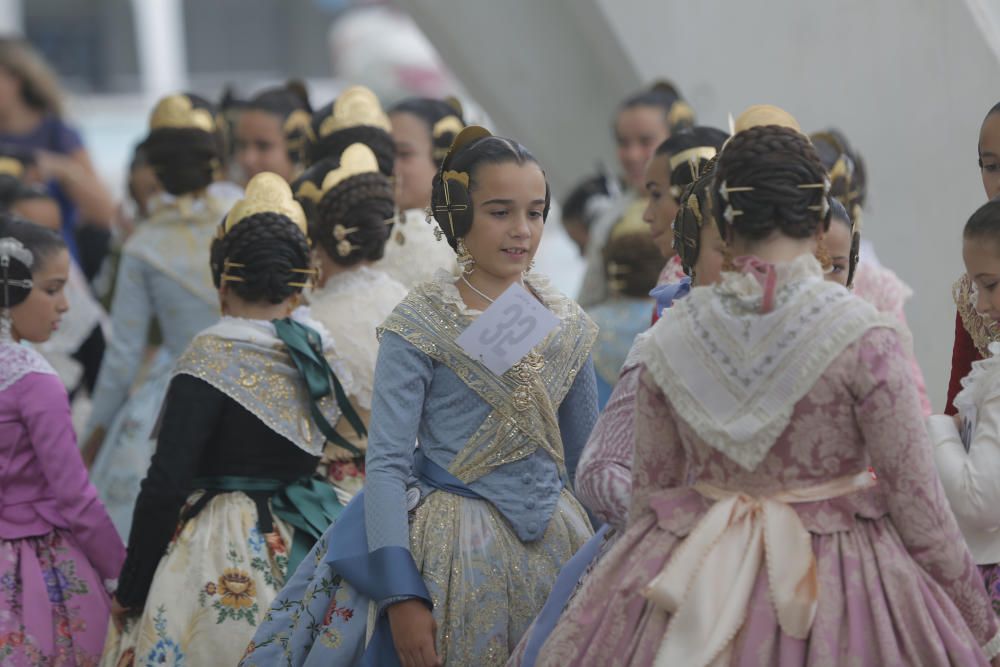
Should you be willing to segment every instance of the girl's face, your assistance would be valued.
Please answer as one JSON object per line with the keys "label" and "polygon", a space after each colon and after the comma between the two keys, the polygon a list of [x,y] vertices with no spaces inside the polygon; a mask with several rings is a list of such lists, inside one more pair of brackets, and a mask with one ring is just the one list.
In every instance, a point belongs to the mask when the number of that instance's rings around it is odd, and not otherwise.
{"label": "girl's face", "polygon": [[679,204],[670,192],[669,155],[659,155],[653,157],[646,166],[644,183],[649,197],[642,219],[650,225],[652,240],[656,245],[664,259],[670,259],[674,254],[672,225],[679,209]]}
{"label": "girl's face", "polygon": [[424,120],[413,114],[405,112],[397,112],[390,115],[396,155],[394,173],[396,181],[397,203],[400,209],[423,209],[430,205],[433,179],[437,169],[433,156],[433,144],[430,130]]}
{"label": "girl's face", "polygon": [[33,343],[41,343],[47,341],[58,327],[61,317],[68,309],[68,303],[64,291],[64,287],[68,279],[70,259],[67,249],[61,249],[46,258],[32,275],[33,287],[27,299],[10,309],[13,325],[13,333],[16,340],[26,340]]}
{"label": "girl's face", "polygon": [[828,280],[840,284],[846,287],[848,278],[850,255],[852,241],[850,229],[845,221],[833,217],[829,228],[824,237],[825,246],[832,259],[832,269],[824,276]]}
{"label": "girl's face", "polygon": [[475,260],[474,270],[506,282],[517,280],[526,271],[538,247],[543,231],[546,185],[544,176],[539,166],[530,162],[520,165],[513,161],[497,164],[486,164],[477,168],[474,178],[475,186],[471,194],[473,206],[473,223],[463,242]]}
{"label": "girl's face", "polygon": [[617,156],[631,187],[640,193],[644,185],[644,170],[652,157],[656,148],[670,136],[663,110],[656,107],[642,105],[621,110],[617,116],[614,129],[617,146]]}
{"label": "girl's face", "polygon": [[276,115],[260,110],[248,110],[240,113],[234,131],[236,160],[242,170],[246,181],[263,172],[274,172],[289,182],[295,178],[296,165],[290,160],[280,118]]}
{"label": "girl's face", "polygon": [[1000,290],[998,286],[1000,282],[1000,245],[993,239],[974,238],[963,240],[963,257],[967,272],[976,287],[976,298],[975,307],[977,311],[995,321],[1000,321]]}
{"label": "girl's face", "polygon": [[981,164],[981,174],[987,199],[991,200],[1000,195],[1000,113],[993,113],[986,118],[982,126],[979,139],[979,153]]}
{"label": "girl's face", "polygon": [[725,244],[714,221],[707,221],[701,226],[699,244],[698,257],[693,267],[694,277],[692,282],[696,286],[705,286],[715,284],[720,280],[725,257]]}

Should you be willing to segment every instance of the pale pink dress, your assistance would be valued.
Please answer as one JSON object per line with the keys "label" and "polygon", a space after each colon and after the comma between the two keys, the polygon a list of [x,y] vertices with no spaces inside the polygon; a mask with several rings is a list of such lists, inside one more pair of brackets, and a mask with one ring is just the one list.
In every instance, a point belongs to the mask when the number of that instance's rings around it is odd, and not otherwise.
{"label": "pale pink dress", "polygon": [[818,607],[807,639],[796,639],[781,631],[768,588],[767,567],[761,569],[745,610],[745,619],[730,645],[728,665],[762,667],[798,665],[868,667],[989,664],[981,647],[997,643],[998,626],[978,573],[948,506],[937,475],[900,335],[888,328],[873,328],[845,348],[795,404],[790,421],[758,465],[749,470],[703,440],[680,417],[645,365],[640,366],[636,402],[632,499],[627,530],[586,579],[542,649],[536,664],[548,666],[592,665],[601,667],[653,665],[671,617],[642,594],[713,503],[689,486],[697,481],[759,497],[785,490],[805,488],[875,467],[879,478],[875,488],[821,502],[792,505],[810,537],[818,574]]}

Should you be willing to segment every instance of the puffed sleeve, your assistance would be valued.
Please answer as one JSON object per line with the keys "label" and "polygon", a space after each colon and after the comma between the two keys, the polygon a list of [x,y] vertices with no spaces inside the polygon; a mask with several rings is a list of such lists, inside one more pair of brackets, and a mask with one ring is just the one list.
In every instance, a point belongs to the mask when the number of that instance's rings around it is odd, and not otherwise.
{"label": "puffed sleeve", "polygon": [[46,481],[54,497],[60,514],[93,567],[106,580],[116,579],[124,557],[124,546],[88,475],[77,446],[66,392],[57,375],[31,373],[16,384],[20,411]]}
{"label": "puffed sleeve", "polygon": [[623,529],[627,521],[632,485],[632,467],[635,432],[635,403],[639,377],[638,367],[632,367],[624,372],[617,383],[609,400],[599,417],[581,456],[576,476],[575,489],[579,500],[600,519],[619,529]]}

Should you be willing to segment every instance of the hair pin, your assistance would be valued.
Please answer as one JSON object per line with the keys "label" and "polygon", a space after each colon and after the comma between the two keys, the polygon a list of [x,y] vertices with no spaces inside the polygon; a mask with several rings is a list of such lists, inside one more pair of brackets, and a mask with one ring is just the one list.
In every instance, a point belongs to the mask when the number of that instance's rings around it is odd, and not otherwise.
{"label": "hair pin", "polygon": [[344,225],[337,223],[333,229],[333,236],[337,241],[342,242],[345,240],[348,234],[358,231],[359,227],[345,227]]}
{"label": "hair pin", "polygon": [[351,254],[351,252],[362,247],[354,244],[345,239],[338,242],[336,248],[338,256],[345,257]]}

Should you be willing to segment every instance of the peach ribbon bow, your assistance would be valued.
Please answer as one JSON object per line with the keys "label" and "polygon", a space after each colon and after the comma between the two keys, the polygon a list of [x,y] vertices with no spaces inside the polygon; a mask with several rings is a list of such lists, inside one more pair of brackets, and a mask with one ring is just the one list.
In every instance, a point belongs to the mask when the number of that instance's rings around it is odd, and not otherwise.
{"label": "peach ribbon bow", "polygon": [[692,667],[727,664],[730,644],[742,626],[761,565],[766,565],[770,592],[779,625],[785,634],[800,639],[807,638],[816,612],[818,597],[818,582],[811,538],[791,504],[828,500],[874,486],[875,476],[871,470],[806,488],[783,491],[768,497],[755,497],[702,483],[692,487],[704,496],[716,501],[643,593],[652,603],[673,614],[654,663],[655,667],[682,665]]}

